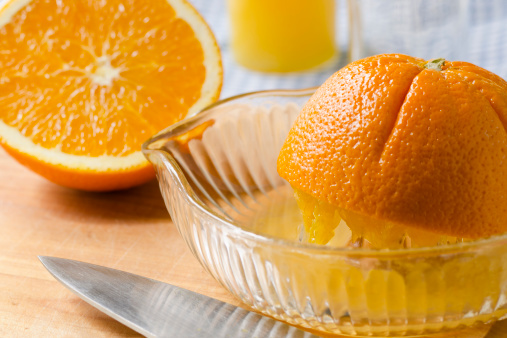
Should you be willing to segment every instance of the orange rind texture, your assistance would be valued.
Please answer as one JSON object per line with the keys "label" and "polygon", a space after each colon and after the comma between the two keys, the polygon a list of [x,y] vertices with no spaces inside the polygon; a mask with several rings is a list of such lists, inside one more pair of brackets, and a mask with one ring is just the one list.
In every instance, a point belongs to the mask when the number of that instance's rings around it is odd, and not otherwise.
{"label": "orange rind texture", "polygon": [[281,150],[277,164],[279,174],[294,187],[316,198],[348,211],[380,221],[388,221],[445,235],[469,238],[487,237],[507,231],[507,82],[482,68],[463,62],[445,62],[441,70],[425,68],[427,61],[403,55],[393,54],[374,56],[351,63],[330,77],[317,91],[305,106],[292,128]]}

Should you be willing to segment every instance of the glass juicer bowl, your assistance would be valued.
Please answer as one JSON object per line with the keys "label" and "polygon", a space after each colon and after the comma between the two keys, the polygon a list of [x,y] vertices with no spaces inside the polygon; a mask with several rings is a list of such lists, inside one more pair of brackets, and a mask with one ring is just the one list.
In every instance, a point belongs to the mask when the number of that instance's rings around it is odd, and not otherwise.
{"label": "glass juicer bowl", "polygon": [[260,92],[242,95],[215,103],[195,116],[169,127],[148,140],[143,146],[143,152],[156,169],[161,191],[172,219],[193,254],[207,271],[236,297],[254,309],[283,321],[325,333],[359,336],[394,336],[425,335],[494,321],[507,317],[507,235],[463,243],[411,249],[379,250],[304,243],[301,239],[302,217],[297,208],[290,185],[278,176],[275,165],[278,153],[299,111],[316,89],[284,90]]}

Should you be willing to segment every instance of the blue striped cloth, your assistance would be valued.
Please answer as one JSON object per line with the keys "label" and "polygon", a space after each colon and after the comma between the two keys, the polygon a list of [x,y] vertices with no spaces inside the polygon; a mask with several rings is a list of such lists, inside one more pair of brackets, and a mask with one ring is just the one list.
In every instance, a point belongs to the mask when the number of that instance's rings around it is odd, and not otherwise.
{"label": "blue striped cloth", "polygon": [[[347,4],[345,0],[338,0],[337,13],[338,22],[337,41],[342,52],[341,57],[336,64],[322,71],[286,75],[255,72],[242,67],[235,62],[231,53],[229,43],[229,35],[230,31],[227,16],[226,0],[189,0],[204,17],[214,32],[220,46],[222,53],[224,68],[224,82],[221,97],[223,98],[251,91],[273,89],[293,89],[310,87],[320,85],[332,74],[347,62],[346,56],[348,41],[348,15]],[[507,0],[461,0],[469,9],[467,28],[468,32],[468,43],[466,56],[460,59],[481,66],[507,79]],[[376,15],[386,24],[385,29],[392,28],[400,18],[396,15],[396,11],[386,7],[399,7],[411,2],[409,6],[416,7],[420,4],[422,10],[426,8],[431,1],[450,1],[448,0],[396,0],[384,1],[370,0],[369,4],[380,6],[384,8],[374,8],[368,12],[372,15]],[[395,39],[388,41],[391,34],[382,31],[369,33],[376,33],[380,38],[375,41],[380,47],[374,53],[395,52],[404,52],[397,46],[393,46]],[[441,34],[449,34],[444,29]],[[433,57],[445,57],[445,55],[437,55]],[[426,57],[426,55],[412,55],[415,56]],[[392,43],[382,45],[383,42]],[[407,21],[412,20],[408,16]]]}

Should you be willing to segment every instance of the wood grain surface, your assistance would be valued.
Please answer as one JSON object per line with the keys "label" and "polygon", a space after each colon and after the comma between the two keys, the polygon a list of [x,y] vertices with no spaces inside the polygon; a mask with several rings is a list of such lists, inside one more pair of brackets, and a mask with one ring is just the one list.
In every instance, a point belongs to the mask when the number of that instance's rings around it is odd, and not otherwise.
{"label": "wood grain surface", "polygon": [[[87,304],[60,284],[49,274],[38,260],[37,255],[55,256],[84,261],[127,271],[172,284],[237,305],[241,304],[205,272],[186,247],[172,223],[164,205],[156,181],[127,191],[108,193],[89,193],[70,190],[53,184],[24,168],[0,149],[0,337],[127,337],[139,335]],[[494,338],[507,337],[507,323],[499,322],[492,327],[484,326],[434,337]]]}

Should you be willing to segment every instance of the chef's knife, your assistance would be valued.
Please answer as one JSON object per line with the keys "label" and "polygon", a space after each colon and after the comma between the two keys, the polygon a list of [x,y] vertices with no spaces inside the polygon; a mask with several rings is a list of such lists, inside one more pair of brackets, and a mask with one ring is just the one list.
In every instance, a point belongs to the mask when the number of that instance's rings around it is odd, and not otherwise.
{"label": "chef's knife", "polygon": [[133,274],[92,264],[54,257],[38,256],[42,263],[54,277],[81,298],[101,311],[143,335],[150,337],[200,337],[239,337],[301,337],[307,338],[316,336],[286,324],[247,310],[171,285]]}

